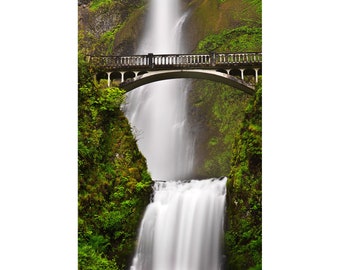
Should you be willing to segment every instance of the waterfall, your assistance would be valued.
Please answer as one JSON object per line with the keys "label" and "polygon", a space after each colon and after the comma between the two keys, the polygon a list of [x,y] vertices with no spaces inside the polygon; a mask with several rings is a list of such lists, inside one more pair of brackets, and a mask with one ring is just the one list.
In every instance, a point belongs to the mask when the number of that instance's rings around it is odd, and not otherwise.
{"label": "waterfall", "polygon": [[223,221],[226,187],[226,178],[221,179],[193,180],[188,182],[172,181],[156,183],[154,187],[154,197],[153,202],[148,205],[140,229],[138,243],[138,248],[130,270],[217,270],[221,269],[221,244],[223,228]]}
{"label": "waterfall", "polygon": [[[190,179],[193,174],[194,146],[194,139],[190,136],[187,120],[187,96],[190,86],[190,81],[182,79],[156,82],[136,89],[127,94],[127,100],[123,109],[134,131],[139,148],[146,158],[149,171],[153,179],[162,180],[155,182],[154,187],[153,201],[148,205],[139,230],[138,246],[130,270],[221,270],[221,244],[223,229],[226,178],[220,179],[193,180],[187,181],[175,181],[181,179]],[[181,12],[181,0],[150,0],[146,24],[146,30],[136,54],[146,54],[150,53],[159,54],[186,53],[186,48],[182,45],[182,27],[189,13]]]}
{"label": "waterfall", "polygon": [[[187,105],[186,107],[187,94],[190,84],[188,80],[180,79],[156,82],[128,93],[126,104],[124,108],[125,113],[135,131],[137,141],[139,148],[146,158],[149,170],[153,179],[165,180],[180,179],[189,179],[192,173],[194,154],[193,148],[194,141],[189,135],[189,131],[186,117],[187,113]],[[181,14],[180,10],[181,6],[180,0],[151,0],[149,10],[149,15],[146,24],[146,31],[136,54],[146,54],[150,53],[159,54],[184,53],[185,49],[181,42],[181,29],[187,15],[187,13]]]}

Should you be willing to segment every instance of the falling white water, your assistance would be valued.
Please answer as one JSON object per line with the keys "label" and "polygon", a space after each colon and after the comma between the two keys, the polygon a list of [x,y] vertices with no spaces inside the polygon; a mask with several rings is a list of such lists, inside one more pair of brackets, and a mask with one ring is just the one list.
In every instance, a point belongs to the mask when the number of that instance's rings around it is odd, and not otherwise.
{"label": "falling white water", "polygon": [[[137,249],[130,270],[221,270],[221,251],[226,185],[226,178],[221,179],[195,180],[182,182],[171,180],[190,179],[193,173],[194,141],[189,135],[187,120],[187,93],[191,84],[185,79],[178,79],[152,83],[128,93],[124,111],[134,130],[139,148],[146,158],[149,170],[153,179],[168,181],[154,183],[154,201],[148,205],[140,228]],[[145,28],[146,30],[136,54],[160,54],[187,53],[182,43],[182,26],[185,22],[188,14],[181,11],[181,0],[150,0]]]}
{"label": "falling white water", "polygon": [[[187,113],[187,94],[190,84],[187,80],[180,79],[152,83],[134,90],[127,95],[126,105],[124,109],[126,115],[135,131],[136,138],[139,148],[146,158],[149,170],[153,179],[167,180],[178,179],[186,179],[190,178],[192,172],[194,155],[193,150],[194,141],[191,137],[190,139],[186,117]],[[181,0],[150,0],[149,12],[147,18],[145,34],[136,53],[139,54],[146,54],[150,53],[159,54],[184,53],[185,49],[182,44],[181,30],[188,13],[181,14]]]}
{"label": "falling white water", "polygon": [[172,181],[155,183],[154,190],[154,201],[148,205],[140,228],[137,251],[134,258],[130,270],[220,270],[222,261],[221,254],[221,250],[223,227],[223,221],[226,187],[226,178],[221,179],[193,180],[189,182]]}

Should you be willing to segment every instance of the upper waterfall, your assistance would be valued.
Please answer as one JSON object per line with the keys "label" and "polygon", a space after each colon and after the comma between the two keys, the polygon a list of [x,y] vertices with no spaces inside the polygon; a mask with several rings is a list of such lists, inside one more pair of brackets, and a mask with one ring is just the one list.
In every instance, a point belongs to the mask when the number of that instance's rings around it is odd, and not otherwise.
{"label": "upper waterfall", "polygon": [[[186,118],[187,114],[187,93],[191,83],[183,79],[178,80],[164,81],[154,83],[140,88],[127,94],[126,104],[124,108],[125,113],[135,131],[136,138],[141,151],[147,159],[148,168],[151,174],[153,179],[171,180],[172,179],[189,179],[192,173],[194,148],[193,149],[194,141],[190,136]],[[184,53],[186,49],[182,43],[182,27],[188,14],[182,11],[181,0],[150,0],[146,24],[146,30],[138,48],[137,54],[158,53]]]}

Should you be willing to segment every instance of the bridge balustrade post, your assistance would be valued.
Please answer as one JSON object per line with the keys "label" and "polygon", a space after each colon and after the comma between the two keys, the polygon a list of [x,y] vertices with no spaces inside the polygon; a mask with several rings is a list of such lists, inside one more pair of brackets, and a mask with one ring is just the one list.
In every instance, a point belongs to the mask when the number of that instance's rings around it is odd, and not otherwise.
{"label": "bridge balustrade post", "polygon": [[233,63],[234,61],[234,55],[232,54],[228,54],[228,58],[227,56],[228,60],[227,62],[229,63]]}
{"label": "bridge balustrade post", "polygon": [[238,63],[239,55],[240,54],[234,54],[234,63]]}
{"label": "bridge balustrade post", "polygon": [[225,63],[225,57],[223,56],[226,56],[222,54],[218,54],[218,64]]}
{"label": "bridge balustrade post", "polygon": [[225,60],[225,56],[226,55],[222,54],[217,55],[219,56],[219,61],[218,62],[219,64],[227,62]]}
{"label": "bridge balustrade post", "polygon": [[247,52],[246,57],[248,63],[252,63],[252,54],[248,54]]}
{"label": "bridge balustrade post", "polygon": [[256,53],[252,54],[252,61],[253,63],[256,62],[256,54],[254,54]]}

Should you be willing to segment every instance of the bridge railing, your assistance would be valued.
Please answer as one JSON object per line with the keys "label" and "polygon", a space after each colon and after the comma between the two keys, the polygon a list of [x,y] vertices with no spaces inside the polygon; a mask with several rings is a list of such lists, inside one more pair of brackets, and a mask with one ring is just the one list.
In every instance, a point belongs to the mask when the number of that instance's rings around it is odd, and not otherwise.
{"label": "bridge railing", "polygon": [[213,67],[222,65],[245,64],[258,64],[262,63],[262,53],[212,53],[210,54],[178,54],[156,55],[152,54],[144,55],[120,56],[88,56],[90,63],[96,67],[104,67],[118,70],[133,69],[135,68],[140,69],[157,69],[178,68],[182,68]]}
{"label": "bridge railing", "polygon": [[218,64],[238,63],[248,64],[257,63],[262,63],[262,53],[235,53],[229,54],[221,53],[217,53],[216,55],[216,59],[215,63]]}

